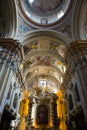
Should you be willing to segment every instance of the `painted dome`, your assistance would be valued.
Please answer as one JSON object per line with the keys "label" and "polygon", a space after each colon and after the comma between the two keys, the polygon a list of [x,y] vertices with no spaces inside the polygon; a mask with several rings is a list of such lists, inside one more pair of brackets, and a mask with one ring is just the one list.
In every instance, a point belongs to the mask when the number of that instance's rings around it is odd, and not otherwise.
{"label": "painted dome", "polygon": [[30,7],[32,11],[38,14],[44,15],[48,15],[49,13],[49,15],[54,11],[59,8],[60,4],[62,4],[63,0],[27,0],[27,1],[29,5],[29,9]]}
{"label": "painted dome", "polygon": [[50,26],[55,23],[57,22],[62,18],[63,18],[69,7],[71,2],[71,0],[19,0],[19,7],[21,12],[24,17],[25,20],[26,18],[26,21],[32,25],[38,26],[42,26],[42,27],[46,26]]}

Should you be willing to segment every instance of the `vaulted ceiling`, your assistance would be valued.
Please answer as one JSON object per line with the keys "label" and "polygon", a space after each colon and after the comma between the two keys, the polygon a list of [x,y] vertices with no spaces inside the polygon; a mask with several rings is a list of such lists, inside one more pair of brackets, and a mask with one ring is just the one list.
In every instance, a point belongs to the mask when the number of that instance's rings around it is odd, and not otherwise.
{"label": "vaulted ceiling", "polygon": [[83,40],[87,39],[87,1],[85,0],[32,0],[10,0],[4,1],[6,0],[1,0],[0,3],[0,37],[6,37],[13,38],[19,40],[21,44],[23,47],[23,55],[24,57],[22,75],[23,73],[23,79],[26,87],[29,91],[34,85],[38,85],[38,83],[40,79],[45,80],[47,80],[50,85],[48,85],[49,87],[53,89],[54,92],[56,92],[61,88],[63,81],[64,76],[66,72],[67,68],[66,61],[65,63],[66,54],[68,46],[72,41],[81,39]]}
{"label": "vaulted ceiling", "polygon": [[25,39],[23,39],[22,43],[24,47],[24,54],[25,60],[23,70],[24,71],[25,83],[29,90],[34,84],[32,83],[36,83],[38,86],[38,83],[39,79],[45,80],[43,79],[45,79],[49,81],[50,82],[54,82],[55,84],[56,92],[58,91],[61,86],[61,85],[63,81],[63,77],[66,71],[67,66],[66,66],[65,62],[66,50],[67,50],[66,48],[67,40],[66,40],[55,32],[51,31],[39,31],[31,33],[31,35],[26,35]]}

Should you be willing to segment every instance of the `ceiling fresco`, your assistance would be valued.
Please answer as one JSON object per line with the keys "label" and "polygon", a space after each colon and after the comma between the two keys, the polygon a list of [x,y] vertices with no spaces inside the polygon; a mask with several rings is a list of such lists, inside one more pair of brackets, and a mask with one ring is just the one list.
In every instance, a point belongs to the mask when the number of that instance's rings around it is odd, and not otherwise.
{"label": "ceiling fresco", "polygon": [[45,15],[46,13],[46,15],[50,13],[51,14],[54,10],[58,8],[63,1],[64,0],[45,0],[47,1],[43,0],[27,0],[28,4],[29,4],[29,8],[34,9],[32,11],[36,12],[34,13],[40,13],[38,14]]}
{"label": "ceiling fresco", "polygon": [[43,55],[44,56],[39,56],[35,57],[37,56],[32,56],[28,59],[26,61],[24,65],[24,72],[27,68],[32,67],[34,67],[38,65],[52,66],[54,66],[59,69],[62,73],[65,73],[66,69],[66,67],[63,62],[58,59],[55,57],[51,56],[47,56]]}
{"label": "ceiling fresco", "polygon": [[35,41],[31,43],[27,46],[26,44],[24,47],[24,51],[25,55],[31,54],[32,52],[37,51],[42,51],[40,50],[46,51],[44,50],[48,51],[51,50],[49,51],[55,54],[61,56],[59,57],[64,57],[65,49],[64,45],[61,45],[61,44],[54,41],[46,40],[41,40],[43,41],[39,40],[37,41]]}
{"label": "ceiling fresco", "polygon": [[[30,90],[36,83],[38,87],[38,81],[41,80],[45,80],[50,82],[47,84],[55,84],[53,85],[49,85],[51,89],[52,87],[54,88],[53,91],[57,92],[60,88],[63,82],[63,77],[66,72],[67,68],[67,66],[64,61],[65,60],[66,52],[66,43],[65,45],[63,40],[62,42],[60,37],[59,39],[57,34],[57,37],[56,35],[52,37],[51,35],[46,35],[46,33],[41,32],[39,33],[41,34],[36,36],[37,33],[31,35],[30,37],[26,38],[25,39],[23,43],[24,43],[24,56],[23,73],[24,82],[26,85],[27,89],[29,89]],[[31,38],[32,36],[32,40]]]}

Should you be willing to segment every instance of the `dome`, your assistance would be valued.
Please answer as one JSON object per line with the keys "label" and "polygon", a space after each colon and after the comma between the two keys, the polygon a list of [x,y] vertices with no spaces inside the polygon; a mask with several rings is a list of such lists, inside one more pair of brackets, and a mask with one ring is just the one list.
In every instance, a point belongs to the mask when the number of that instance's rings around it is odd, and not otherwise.
{"label": "dome", "polygon": [[25,18],[27,22],[32,24],[33,25],[42,26],[42,27],[54,24],[54,23],[59,21],[62,17],[63,18],[69,7],[71,2],[70,0],[19,0],[19,7],[21,10],[21,12],[24,17],[24,20]]}
{"label": "dome", "polygon": [[50,15],[52,14],[50,13],[52,13],[57,9],[59,8],[60,4],[62,4],[63,0],[27,0],[27,1],[29,5],[29,9],[30,7],[32,11],[37,14],[45,16]]}

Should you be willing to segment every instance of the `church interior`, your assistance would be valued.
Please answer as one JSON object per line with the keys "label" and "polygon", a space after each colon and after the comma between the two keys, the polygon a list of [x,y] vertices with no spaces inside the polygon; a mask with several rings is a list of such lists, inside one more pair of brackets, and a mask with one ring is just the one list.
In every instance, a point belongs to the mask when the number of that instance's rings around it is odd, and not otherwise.
{"label": "church interior", "polygon": [[87,130],[87,66],[87,0],[0,0],[0,130]]}

